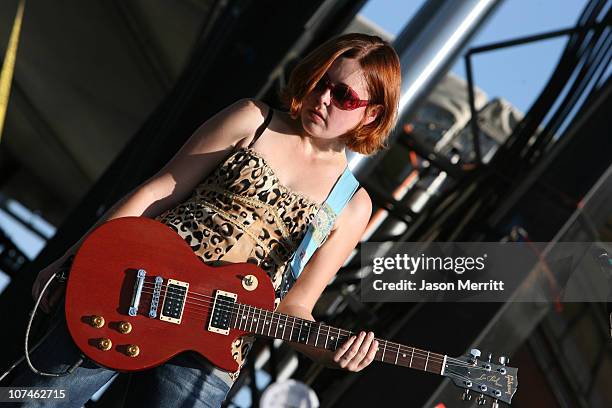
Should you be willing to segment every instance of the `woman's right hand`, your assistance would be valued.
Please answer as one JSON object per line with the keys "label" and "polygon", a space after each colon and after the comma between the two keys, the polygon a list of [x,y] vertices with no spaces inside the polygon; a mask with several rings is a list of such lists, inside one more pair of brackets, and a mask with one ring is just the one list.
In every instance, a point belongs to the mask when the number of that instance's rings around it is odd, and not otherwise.
{"label": "woman's right hand", "polygon": [[[58,301],[64,293],[65,289],[65,282],[60,283],[56,277],[49,286],[41,299],[39,306],[44,313],[48,314],[52,312]],[[62,266],[68,257],[62,257],[40,271],[32,287],[32,295],[35,302],[38,298],[39,294],[43,290],[44,286],[50,277],[55,273],[60,271]]]}

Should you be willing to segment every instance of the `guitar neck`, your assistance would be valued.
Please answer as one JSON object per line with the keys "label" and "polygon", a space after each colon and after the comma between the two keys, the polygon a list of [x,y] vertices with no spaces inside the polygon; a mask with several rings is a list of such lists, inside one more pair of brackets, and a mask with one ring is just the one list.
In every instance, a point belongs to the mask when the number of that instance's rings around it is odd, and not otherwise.
{"label": "guitar neck", "polygon": [[[258,335],[306,345],[313,347],[334,351],[341,346],[351,336],[357,334],[350,331],[296,317],[243,304],[236,304],[236,312],[231,319],[231,325],[235,328]],[[376,361],[402,366],[443,375],[446,356],[378,338],[375,339],[379,342],[379,347],[375,357]]]}

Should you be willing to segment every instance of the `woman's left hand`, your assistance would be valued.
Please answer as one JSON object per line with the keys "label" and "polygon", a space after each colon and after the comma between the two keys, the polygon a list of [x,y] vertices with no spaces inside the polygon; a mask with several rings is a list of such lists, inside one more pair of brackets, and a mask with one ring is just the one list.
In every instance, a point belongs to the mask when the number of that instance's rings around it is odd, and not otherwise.
{"label": "woman's left hand", "polygon": [[332,366],[345,369],[349,371],[358,372],[367,366],[373,361],[378,348],[378,341],[374,340],[375,337],[373,332],[366,333],[362,331],[358,336],[352,336],[339,348],[334,352]]}

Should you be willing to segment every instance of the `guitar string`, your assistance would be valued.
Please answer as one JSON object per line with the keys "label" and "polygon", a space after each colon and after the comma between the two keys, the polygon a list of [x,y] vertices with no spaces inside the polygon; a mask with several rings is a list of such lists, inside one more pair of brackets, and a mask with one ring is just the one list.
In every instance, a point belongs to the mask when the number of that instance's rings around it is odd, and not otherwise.
{"label": "guitar string", "polygon": [[[414,348],[416,353],[417,351],[423,355],[429,354],[429,359],[432,361],[437,361],[438,362],[443,361],[443,355],[436,353],[426,351],[409,346],[402,345],[398,343],[391,342],[387,340],[381,339],[376,339],[380,342],[384,342],[388,345],[390,344],[393,346],[390,348],[385,347],[385,351],[388,349],[393,352],[398,352],[397,347],[400,351],[403,347],[411,349]],[[471,364],[461,360],[451,357],[447,357],[447,361],[454,362],[454,365],[462,365],[465,367],[470,367],[474,369],[487,370],[486,368],[482,367],[477,367]],[[350,336],[356,333],[343,329],[339,328],[335,328],[332,326],[327,326],[328,330],[327,334],[331,334],[331,329],[337,330],[339,336]],[[196,292],[190,291],[185,298],[189,298],[191,296],[189,294],[198,295],[204,298],[213,299],[212,303],[213,305],[216,298],[208,295]],[[244,305],[254,309],[255,311],[260,310],[266,313],[272,313],[273,318],[277,312],[273,312],[269,310],[255,307],[250,305]],[[167,289],[166,296],[169,289],[173,294],[176,293],[172,288],[168,288],[168,284],[163,284],[159,287]],[[231,313],[237,310],[236,306],[231,306],[231,309],[223,308],[223,310]],[[208,302],[208,306],[211,306],[211,301],[203,299],[196,299],[192,297],[192,300],[196,300],[202,302]],[[200,304],[186,301],[186,302],[194,305],[204,306],[204,304]],[[302,322],[300,321],[298,326],[294,326],[300,328],[301,331],[302,327]],[[181,298],[177,298],[169,295],[170,298],[178,300],[182,300]],[[210,307],[205,307],[203,308],[199,308],[199,310],[208,310]],[[296,317],[286,315],[285,321],[287,321],[287,317],[290,317],[296,319]],[[145,278],[145,283],[152,283],[154,282],[148,281]],[[145,286],[149,289],[153,288],[150,286]],[[153,294],[150,292],[146,292],[144,293]],[[280,322],[280,316],[279,318],[278,322]],[[250,310],[249,313],[253,313]],[[342,331],[345,334],[341,334]],[[440,356],[442,357],[437,357],[436,355]],[[238,304],[239,306],[242,304]],[[301,320],[303,319],[297,318]],[[252,322],[251,325],[252,328]]]}
{"label": "guitar string", "polygon": [[[389,350],[391,352],[398,352],[402,350],[402,347],[415,350],[415,355],[420,354],[421,358],[429,353],[429,360],[440,363],[443,359],[443,355],[423,350],[382,339],[375,339],[381,342],[385,342],[387,346],[391,345],[391,347],[385,347],[385,350]],[[455,365],[462,365],[466,367],[470,367],[476,369],[486,370],[486,368],[475,367],[475,366],[466,362],[447,356],[447,362],[451,362]],[[331,334],[331,329],[338,331],[338,336],[349,336],[356,333],[347,330],[326,325],[328,328],[327,334]],[[252,308],[256,311],[260,310],[266,313],[272,313],[272,316],[279,313],[264,309],[259,308],[249,305],[244,305],[247,307]],[[231,306],[231,309],[223,308],[224,311],[233,312],[237,310],[236,306]],[[301,320],[298,325],[295,325],[296,321],[294,321],[294,329],[298,327],[301,329],[303,328]],[[203,306],[205,305],[186,301],[185,303],[193,304],[195,308],[196,305]],[[207,298],[214,299],[213,297],[199,293],[200,296]],[[210,301],[199,299],[193,299],[201,301],[208,302],[208,306],[212,306]],[[288,315],[283,315],[286,316],[285,320],[287,323],[287,316],[296,319],[301,319]],[[200,308],[197,310],[208,310],[209,307]],[[166,294],[168,296],[173,299],[182,300],[180,299]],[[153,295],[151,292],[144,292],[144,293]],[[194,294],[199,294],[196,292],[191,292]],[[249,313],[254,313],[250,309]],[[279,317],[277,322],[281,322]],[[152,287],[148,286],[146,287],[150,289]],[[188,294],[186,298],[190,298]],[[238,304],[239,308],[242,304]],[[412,351],[405,350],[410,353]]]}
{"label": "guitar string", "polygon": [[[347,330],[326,325],[330,329],[332,328],[338,331],[338,335],[344,335],[349,336],[355,333]],[[280,314],[266,309],[262,309],[249,305],[244,305],[254,309],[255,311],[260,310],[266,313],[272,313],[272,317],[273,317],[272,321],[274,322],[275,314]],[[200,306],[204,306],[204,309],[200,308],[195,310],[207,310],[211,307],[214,302],[209,302],[206,306],[204,304],[191,302],[185,302],[195,305]],[[227,307],[223,307],[224,311],[240,313],[241,312],[237,312],[238,308],[241,304],[237,307],[232,305],[231,305],[229,310]],[[293,323],[299,322],[299,326],[295,326],[295,328],[303,328],[302,323],[303,322],[297,321]],[[381,340],[384,342],[393,344],[394,343],[386,340]],[[289,317],[296,319],[301,319],[288,315],[283,315]],[[181,298],[175,298],[177,297],[168,296],[177,300],[181,300]],[[280,317],[278,317],[276,322],[280,324]],[[254,312],[250,309],[247,313],[251,314]],[[331,330],[328,330],[327,334],[331,333]],[[151,292],[143,292],[145,293],[152,294]],[[205,295],[201,295],[205,297],[210,297]],[[427,351],[422,351],[426,354],[427,354]],[[437,354],[431,352],[429,354]],[[213,296],[209,298],[214,299]],[[227,304],[222,306],[228,306]],[[408,347],[407,345],[403,347]],[[284,319],[287,321],[287,318]],[[251,325],[252,328],[252,322]]]}
{"label": "guitar string", "polygon": [[[415,348],[414,356],[420,355],[421,358],[426,359],[426,358],[430,361],[439,363],[443,361],[443,356],[439,357],[437,353],[429,352]],[[271,322],[281,323],[281,317],[275,318],[276,313],[266,309],[262,309],[249,305],[244,305],[255,310],[248,310],[249,317],[253,317],[253,321],[257,321],[254,314],[254,311],[262,311],[265,313],[272,313],[272,317]],[[381,339],[377,339],[379,343],[383,342],[387,343],[387,347],[385,347],[385,351],[394,352],[400,352],[403,347],[411,349],[414,348],[389,341]],[[319,335],[323,334],[327,336],[332,333],[332,329],[338,332],[338,337],[347,336],[347,338],[354,333],[340,328],[334,328],[333,326],[323,325],[328,330],[324,332],[319,331]],[[299,327],[300,331],[304,328],[304,326],[301,321],[294,319],[301,319],[288,315],[284,315],[286,324],[288,323],[288,318],[293,318],[292,331]],[[184,302],[186,303],[194,305],[194,307],[200,306],[204,306],[204,308],[200,307],[197,308],[198,311],[205,310],[209,310],[210,308],[198,303],[188,302]],[[223,308],[226,311],[239,313],[237,307],[232,306],[232,309]],[[181,300],[181,298],[172,297],[171,295],[167,295],[170,297],[177,300]],[[152,292],[143,291],[143,293],[152,295]],[[253,322],[250,325],[250,330],[252,330]],[[258,324],[257,322],[255,330],[258,330]],[[410,354],[411,354],[411,351],[405,350]],[[211,306],[210,302],[207,306]],[[193,313],[192,309],[189,310]],[[207,319],[201,319],[204,321]],[[237,319],[237,325],[239,320]],[[239,306],[243,304],[239,304]]]}
{"label": "guitar string", "polygon": [[[436,353],[429,352],[429,356],[427,356],[427,352],[416,348],[399,344],[384,340],[381,340],[390,344],[398,346],[400,351],[402,348],[415,349],[414,354],[407,350],[406,349],[407,353],[403,353],[403,358],[407,358],[407,354],[411,354],[411,358],[415,361],[424,360],[429,364],[429,362],[439,364],[443,362],[443,358],[436,358]],[[460,360],[456,360],[457,363],[453,362],[454,358],[447,357],[447,366],[449,365],[461,367],[466,367],[477,370],[485,370],[485,368],[477,367]],[[342,329],[335,328],[332,326],[321,325],[327,329],[323,331],[319,330],[317,333],[317,336],[323,335],[327,335],[333,331],[331,330],[344,330]],[[253,317],[250,327],[248,331],[253,332],[252,327],[254,321],[256,321],[255,316],[251,311],[250,317]],[[392,352],[397,352],[398,350],[393,347],[387,347],[385,350]],[[274,336],[272,336],[270,329],[268,332],[271,337],[275,337],[277,337],[278,328],[276,328]],[[289,327],[289,322],[286,318],[284,326]],[[292,325],[292,330],[298,327],[294,322]],[[255,333],[259,328],[259,324],[261,323],[256,323]],[[269,311],[262,309],[254,309],[269,313]],[[384,362],[391,363],[391,361],[387,361],[383,358],[380,359]],[[300,319],[287,315],[283,315],[289,318]],[[419,367],[413,367],[411,363],[408,367],[415,368],[421,368]],[[202,321],[206,321],[209,319],[196,319]],[[434,371],[430,371],[428,372],[438,373],[437,369]],[[280,318],[276,321],[278,323],[282,322]],[[262,326],[262,335],[264,335],[264,329]],[[237,319],[236,324],[239,324],[239,319]],[[342,336],[338,336],[338,341],[339,341]],[[271,322],[274,323],[274,319],[270,319]],[[255,307],[248,305],[244,305],[253,308]],[[243,330],[238,326],[238,330]],[[245,324],[245,331],[247,331]],[[202,316],[208,316],[207,314]],[[234,316],[238,317],[236,314]],[[300,328],[303,326],[299,326]]]}
{"label": "guitar string", "polygon": [[[412,353],[411,348],[415,350],[414,355],[418,356],[424,360],[429,352],[428,360],[438,363],[442,362],[444,356],[437,353],[430,352],[413,347],[404,345],[386,340],[376,338],[377,341],[386,343],[385,351],[388,350],[391,352],[406,354],[401,349],[406,348],[406,353]],[[288,322],[287,318],[292,318],[295,320],[293,324],[293,329],[297,328],[302,329],[302,322],[294,319],[301,319],[292,316],[281,314],[265,309],[258,308],[254,306],[243,304],[238,304],[238,308],[242,305],[254,309],[248,311],[249,317],[254,317],[254,311],[261,311],[265,313],[272,313],[272,322],[280,323],[281,316],[286,316],[285,322]],[[447,356],[447,362],[453,365],[467,367],[477,370],[489,371],[486,367],[478,367],[462,360]],[[336,328],[332,326],[323,325],[327,327],[326,332],[322,333],[327,336],[332,333],[332,329],[338,332],[338,337],[349,336],[356,333],[340,328]],[[196,307],[205,305],[187,301],[184,303],[192,304],[198,311],[210,309],[209,307]],[[232,305],[230,310],[220,304],[218,308],[231,313],[236,311],[237,307]],[[198,299],[193,299],[198,301],[208,302],[208,306],[212,304],[206,300]],[[201,294],[202,297],[214,299],[213,297]],[[174,299],[181,300],[181,298],[177,298],[167,294],[167,296]],[[208,316],[208,314],[199,314],[203,316]],[[143,292],[147,294],[153,294],[150,292]],[[193,309],[188,309],[193,313]],[[279,314],[279,318],[274,316]],[[252,321],[250,327],[252,330]],[[172,287],[168,290],[172,291]],[[256,331],[258,326],[256,324]],[[197,294],[197,292],[192,293]]]}
{"label": "guitar string", "polygon": [[[379,343],[384,342],[387,346],[383,349],[386,351],[398,353],[402,352],[405,358],[407,354],[402,351],[402,348],[406,348],[406,352],[420,358],[430,360],[428,361],[439,363],[443,362],[443,356],[437,353],[429,352],[414,347],[402,345],[401,344],[382,339],[376,339]],[[349,337],[354,333],[347,330],[326,325],[323,325],[327,331],[323,333],[319,332],[319,335],[323,334],[327,336],[332,333],[332,329],[338,332],[338,337],[345,336]],[[190,304],[199,311],[209,310],[212,302],[208,302],[208,307],[201,303],[187,302],[186,300],[185,304]],[[292,331],[296,329],[296,328],[303,329],[303,325],[301,321],[295,319],[300,319],[293,316],[286,315],[285,322],[288,322],[287,318],[294,318]],[[449,357],[447,357],[447,362],[451,362],[455,365],[463,365],[467,367],[477,368],[466,362]],[[271,321],[275,323],[275,315],[279,314],[266,309],[259,308],[249,305],[243,305],[254,309],[254,311],[262,311],[265,313],[272,313],[272,317]],[[224,311],[239,313],[237,306],[231,306],[231,309],[227,309],[226,305],[220,305],[219,309],[223,308]],[[183,300],[173,296],[166,293],[166,296],[178,300]],[[252,317],[254,317],[253,310],[249,310],[247,313]],[[276,323],[280,323],[281,319],[280,315],[276,320]],[[210,296],[199,294],[200,296],[214,299]],[[142,293],[153,295],[153,292],[148,292],[146,291]],[[191,299],[207,302],[207,300]],[[193,308],[188,309],[193,313]],[[151,289],[151,287],[147,285],[147,289]],[[414,353],[410,350],[414,348]],[[256,329],[257,331],[258,324],[256,324]],[[193,294],[197,294],[197,292],[192,292]],[[250,326],[252,330],[252,321]],[[172,288],[168,289],[172,291]],[[207,319],[201,319],[204,321]]]}
{"label": "guitar string", "polygon": [[[248,317],[252,317],[249,329],[252,333],[253,326],[253,322],[257,322],[255,325],[255,331],[259,330],[259,321],[258,323],[254,312],[261,311],[265,313],[274,313],[271,319],[269,319],[271,323],[282,323],[281,316],[275,317],[274,314],[279,314],[265,309],[261,309],[248,305],[243,305],[255,310],[243,311],[248,313]],[[351,333],[353,332],[327,325],[322,325],[323,330],[319,330],[318,335],[323,335],[329,338],[329,334],[336,334],[333,332],[337,331],[338,339],[336,343],[340,342],[340,338],[344,336],[348,337],[347,333]],[[412,352],[405,349],[405,354],[402,350],[402,347],[412,349],[412,347],[402,345],[398,343],[394,343],[390,341],[379,339],[379,343],[386,342],[388,346],[384,349],[390,353],[401,352],[405,357]],[[441,363],[444,358],[437,358],[437,353],[430,352],[428,357],[426,357],[428,352],[415,348],[414,349],[413,357],[418,357],[423,359],[427,359],[431,362]],[[297,317],[286,315],[281,315],[286,316],[284,325],[289,328],[289,317],[295,321],[291,323],[292,327],[292,331],[299,328],[300,332],[304,327]],[[236,324],[239,325],[238,313],[239,314],[243,312],[237,312],[232,315],[236,317]],[[204,310],[208,310],[208,307],[200,308],[195,309],[199,311]],[[151,296],[152,292],[142,292]],[[265,317],[261,317],[258,319],[265,321]],[[197,319],[205,322],[208,319]],[[229,312],[231,313],[237,310],[234,306],[234,310]],[[209,315],[201,315],[205,317]],[[345,332],[345,334],[341,334],[341,332]],[[382,350],[382,346],[378,348]],[[193,313],[191,309],[188,310]],[[245,332],[246,330],[246,324],[245,326]],[[264,330],[263,326],[261,330]],[[246,317],[243,313],[244,318]],[[238,326],[241,331],[242,329]],[[192,302],[185,302],[188,303]]]}

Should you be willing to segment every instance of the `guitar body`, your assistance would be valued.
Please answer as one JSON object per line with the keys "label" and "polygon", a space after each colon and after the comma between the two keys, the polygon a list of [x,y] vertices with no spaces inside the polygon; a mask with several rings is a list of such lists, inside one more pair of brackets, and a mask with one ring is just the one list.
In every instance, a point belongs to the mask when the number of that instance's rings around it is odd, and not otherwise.
{"label": "guitar body", "polygon": [[[76,344],[85,355],[105,367],[119,371],[136,371],[158,366],[182,351],[191,350],[202,355],[219,368],[229,371],[237,370],[238,366],[231,353],[231,343],[248,332],[229,326],[225,334],[209,330],[216,293],[222,291],[236,295],[239,302],[272,311],[274,303],[274,290],[267,274],[256,266],[248,263],[211,267],[204,264],[181,237],[165,225],[150,219],[138,217],[127,217],[112,220],[99,227],[89,235],[77,253],[71,268],[66,294],[66,318],[69,331]],[[186,283],[186,297],[172,305],[173,293],[179,293]],[[160,320],[164,310],[179,315],[177,320]],[[138,294],[138,271],[146,271],[141,290]],[[161,277],[163,281],[157,288],[158,300],[155,301],[156,277]],[[130,315],[130,310],[138,298],[138,307],[135,315]],[[158,304],[156,316],[150,316],[153,302]],[[172,280],[179,282],[171,287]]]}

